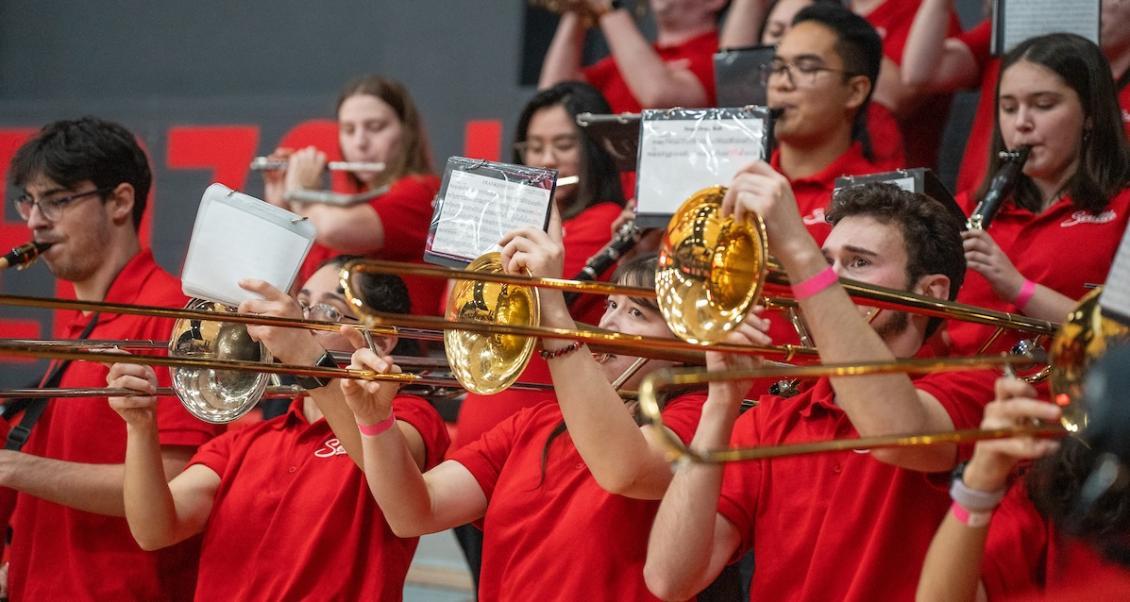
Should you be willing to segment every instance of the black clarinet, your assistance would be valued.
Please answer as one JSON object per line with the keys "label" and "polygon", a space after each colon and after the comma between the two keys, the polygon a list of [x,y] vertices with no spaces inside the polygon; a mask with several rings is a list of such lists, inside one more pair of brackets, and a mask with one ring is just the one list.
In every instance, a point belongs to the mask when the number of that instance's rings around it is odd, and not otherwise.
{"label": "black clarinet", "polygon": [[[611,266],[619,260],[622,255],[633,248],[640,241],[641,233],[632,220],[622,224],[609,242],[589,259],[581,270],[573,279],[577,281],[594,281]],[[581,293],[571,292],[565,295],[566,302],[571,303]]]}
{"label": "black clarinet", "polygon": [[1025,163],[1031,150],[1031,146],[1022,146],[1013,151],[1001,151],[999,156],[1002,162],[997,172],[994,176],[984,197],[975,208],[967,221],[967,229],[974,230],[986,230],[1005,198],[1010,194]]}
{"label": "black clarinet", "polygon": [[5,269],[14,267],[19,270],[24,269],[33,263],[38,257],[42,253],[51,247],[52,243],[30,242],[14,248],[6,254],[0,257],[0,269]]}

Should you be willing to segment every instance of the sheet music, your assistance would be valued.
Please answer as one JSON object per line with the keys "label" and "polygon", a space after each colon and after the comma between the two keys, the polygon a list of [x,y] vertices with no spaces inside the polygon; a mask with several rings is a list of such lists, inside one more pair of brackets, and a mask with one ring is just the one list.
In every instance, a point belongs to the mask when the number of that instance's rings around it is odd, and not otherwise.
{"label": "sheet music", "polygon": [[[1098,44],[1099,38],[1101,0],[998,0],[999,5],[994,12],[994,40],[997,44],[994,49],[996,53],[1002,54],[1026,39],[1054,32],[1065,32],[1078,34]],[[1003,14],[1003,23],[997,22]]]}
{"label": "sheet music", "polygon": [[1130,325],[1130,230],[1124,235],[1114,259],[1099,301],[1104,314]]}
{"label": "sheet music", "polygon": [[429,251],[470,260],[486,252],[499,249],[497,243],[506,232],[526,226],[543,229],[551,196],[549,189],[524,183],[455,170],[451,172],[438,217],[438,222]]}
{"label": "sheet music", "polygon": [[289,290],[314,239],[314,226],[297,215],[244,194],[238,193],[214,183],[205,193],[194,227],[182,275],[182,290],[187,295],[236,306],[242,301],[258,296],[239,287],[237,281],[247,278],[262,279],[284,292]]}
{"label": "sheet music", "polygon": [[642,226],[662,226],[686,198],[701,189],[715,185],[727,185],[739,169],[756,160],[765,158],[766,114],[759,108],[755,110],[737,109],[715,109],[646,111],[641,131],[640,164],[637,181],[637,210]]}

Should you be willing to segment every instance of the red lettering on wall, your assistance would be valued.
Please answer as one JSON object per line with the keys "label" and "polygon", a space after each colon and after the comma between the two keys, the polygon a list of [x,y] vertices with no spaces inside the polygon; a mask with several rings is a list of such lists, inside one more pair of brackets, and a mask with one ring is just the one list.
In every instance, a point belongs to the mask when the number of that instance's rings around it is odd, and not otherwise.
{"label": "red lettering on wall", "polygon": [[169,129],[166,162],[168,167],[176,169],[207,169],[211,171],[211,179],[235,190],[245,189],[250,163],[255,155],[259,139],[259,127],[254,125],[232,125],[228,126],[174,126]]}
{"label": "red lettering on wall", "polygon": [[472,120],[467,123],[465,129],[465,138],[463,155],[469,158],[496,161],[501,161],[502,124],[500,120]]}

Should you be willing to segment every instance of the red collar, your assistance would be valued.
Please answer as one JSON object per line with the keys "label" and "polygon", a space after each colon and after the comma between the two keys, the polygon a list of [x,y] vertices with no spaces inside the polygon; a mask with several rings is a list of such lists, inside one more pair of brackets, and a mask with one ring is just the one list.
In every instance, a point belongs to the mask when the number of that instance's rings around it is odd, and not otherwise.
{"label": "red collar", "polygon": [[[115,277],[105,295],[103,301],[108,303],[129,304],[134,305],[139,297],[146,282],[154,272],[161,268],[156,264],[150,249],[143,249],[132,257]],[[68,327],[82,329],[90,318],[79,312],[74,312],[69,323]],[[108,312],[99,314],[98,320],[100,324],[105,324],[113,321],[123,314]]]}
{"label": "red collar", "polygon": [[[809,176],[795,179],[790,177],[781,170],[780,163],[780,150],[776,148],[771,156],[770,164],[773,169],[785,175],[793,185],[802,184],[815,184],[832,189],[837,178],[846,174],[868,173],[874,169],[871,163],[864,157],[861,142],[855,141],[848,149],[823,169]],[[867,170],[862,171],[855,166],[866,165]]]}

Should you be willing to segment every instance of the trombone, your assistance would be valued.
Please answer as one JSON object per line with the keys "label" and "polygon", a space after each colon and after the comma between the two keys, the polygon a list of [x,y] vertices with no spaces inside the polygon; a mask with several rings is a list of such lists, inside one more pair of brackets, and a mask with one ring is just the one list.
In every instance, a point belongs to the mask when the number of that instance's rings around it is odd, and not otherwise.
{"label": "trombone", "polygon": [[[1092,363],[1117,342],[1130,338],[1130,328],[1101,314],[1099,303],[1100,288],[1087,294],[1071,312],[1056,335],[1051,347],[1051,398],[1063,411],[1060,425],[1037,424],[995,429],[972,429],[820,441],[748,448],[696,449],[689,447],[666,428],[655,429],[673,461],[711,464],[840,451],[955,444],[1025,435],[1041,437],[1060,437],[1079,434],[1087,427],[1088,416],[1083,401],[1082,386],[1083,378]],[[685,369],[665,369],[650,374],[641,382],[638,399],[641,413],[649,423],[661,427],[663,423],[659,398],[663,389],[673,386],[767,377],[843,377],[898,373],[922,374],[994,367],[1016,367],[1032,361],[1031,356],[1002,355],[933,359],[908,359],[889,361],[831,364],[784,368],[768,367],[745,370],[710,371]]]}

